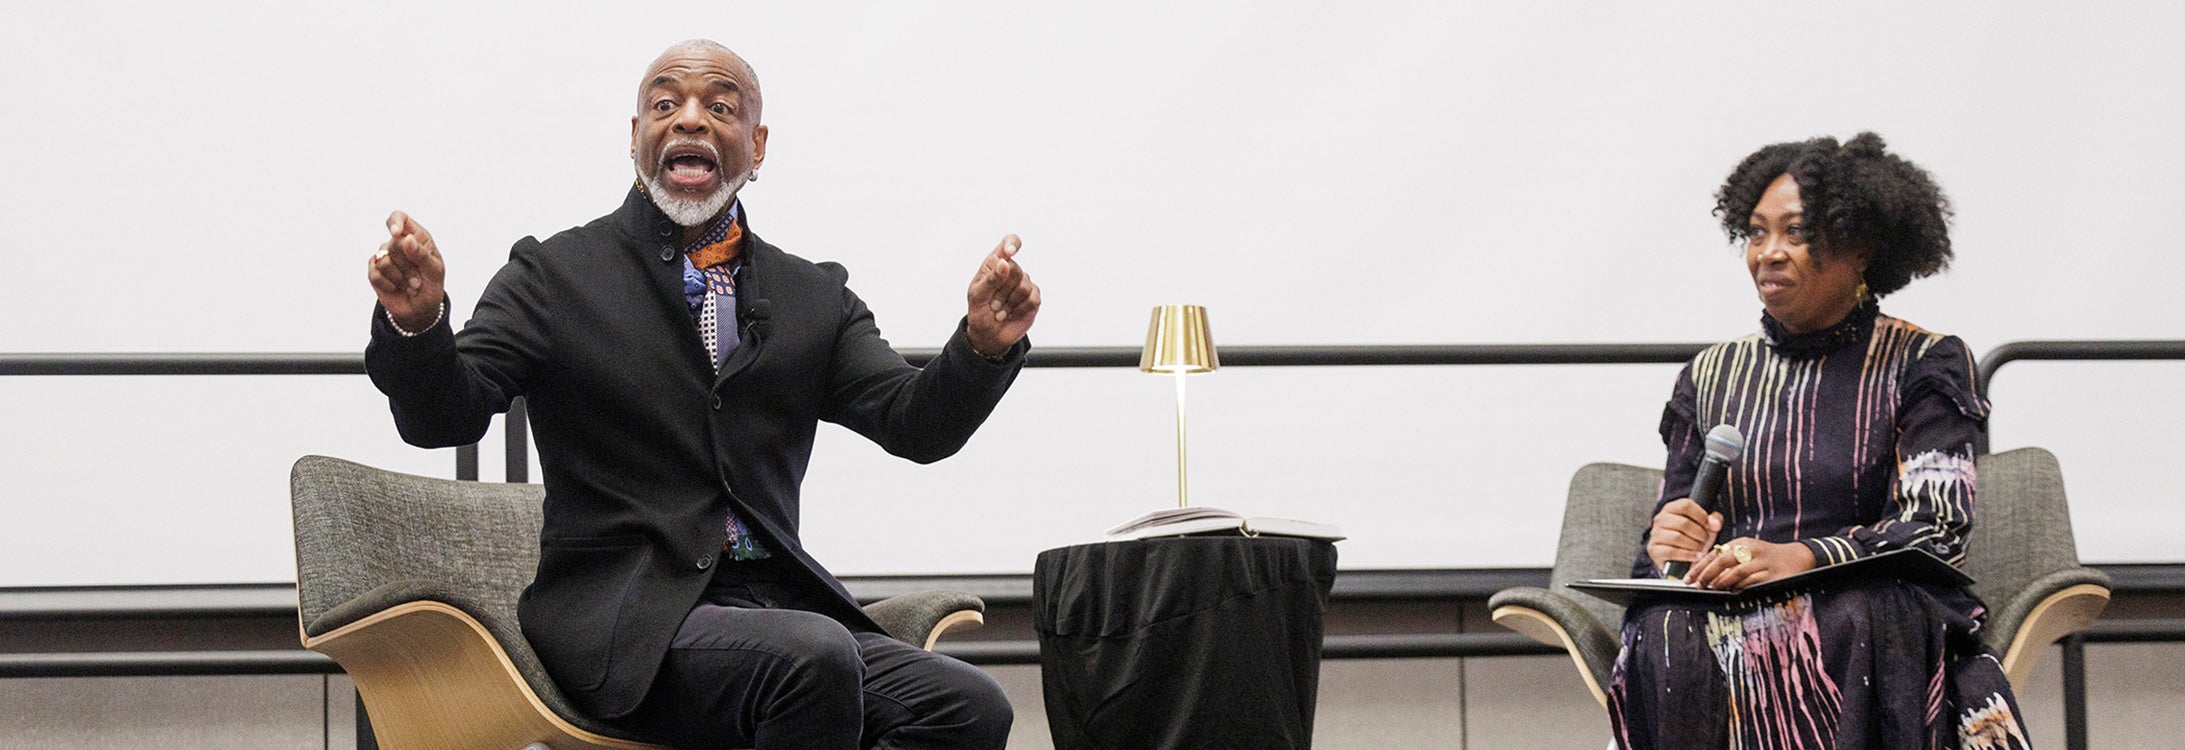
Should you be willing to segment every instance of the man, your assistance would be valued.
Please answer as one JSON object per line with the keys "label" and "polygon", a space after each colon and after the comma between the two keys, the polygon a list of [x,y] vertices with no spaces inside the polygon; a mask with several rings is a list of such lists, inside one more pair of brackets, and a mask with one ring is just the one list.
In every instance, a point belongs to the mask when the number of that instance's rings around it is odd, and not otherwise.
{"label": "man", "polygon": [[618,210],[579,228],[517,243],[459,335],[448,325],[442,258],[425,228],[398,211],[367,273],[379,300],[366,362],[406,442],[429,447],[473,443],[514,396],[526,395],[547,485],[539,567],[520,604],[521,627],[558,685],[584,710],[648,739],[682,746],[784,748],[1001,748],[1012,717],[996,683],[974,667],[889,639],[800,544],[799,489],[819,419],[842,424],[901,456],[928,463],[958,451],[996,404],[1021,366],[1041,294],[1014,259],[1020,243],[1010,235],[981,264],[967,292],[968,314],[933,363],[914,369],[887,345],[839,264],[806,262],[757,238],[735,197],[766,156],[759,82],[743,59],[716,43],[696,39],[667,49],[646,71],[632,125],[631,155],[639,178]]}

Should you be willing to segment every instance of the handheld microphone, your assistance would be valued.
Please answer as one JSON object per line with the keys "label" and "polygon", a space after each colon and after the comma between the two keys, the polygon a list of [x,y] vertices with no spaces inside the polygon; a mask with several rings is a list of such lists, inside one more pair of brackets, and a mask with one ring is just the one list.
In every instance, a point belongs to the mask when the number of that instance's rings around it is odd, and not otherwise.
{"label": "handheld microphone", "polygon": [[[1698,468],[1689,497],[1705,513],[1709,513],[1729,464],[1734,462],[1742,455],[1744,439],[1740,431],[1730,424],[1722,424],[1710,430],[1703,441],[1705,454]],[[1691,561],[1669,561],[1662,566],[1665,578],[1682,578],[1690,568]]]}

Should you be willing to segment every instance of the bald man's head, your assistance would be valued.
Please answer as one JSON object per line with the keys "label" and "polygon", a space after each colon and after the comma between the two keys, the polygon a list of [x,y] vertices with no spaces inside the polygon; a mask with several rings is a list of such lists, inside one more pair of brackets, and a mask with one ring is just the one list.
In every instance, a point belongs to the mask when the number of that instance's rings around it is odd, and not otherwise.
{"label": "bald man's head", "polygon": [[631,155],[638,177],[657,206],[686,228],[707,226],[721,215],[764,159],[767,130],[760,122],[760,94],[757,80],[748,63],[720,44],[706,40],[691,40],[669,47],[649,67],[640,84],[637,111],[632,118]]}
{"label": "bald man's head", "polygon": [[698,38],[680,42],[667,48],[650,65],[640,83],[638,108],[641,112],[647,105],[645,90],[663,67],[678,58],[700,57],[712,59],[739,72],[741,81],[747,90],[750,119],[754,124],[761,122],[762,98],[759,82],[751,65],[733,50],[713,40]]}

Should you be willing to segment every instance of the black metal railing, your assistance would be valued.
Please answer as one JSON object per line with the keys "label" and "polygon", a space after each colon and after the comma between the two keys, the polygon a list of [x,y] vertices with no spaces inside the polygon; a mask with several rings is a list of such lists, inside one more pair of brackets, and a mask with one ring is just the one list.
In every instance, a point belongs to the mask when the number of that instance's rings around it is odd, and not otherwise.
{"label": "black metal railing", "polygon": [[[1370,345],[1358,346],[1229,346],[1220,351],[1224,366],[1437,366],[1464,365],[1671,364],[1686,361],[1708,345],[1700,343],[1615,343],[1603,344]],[[365,375],[363,355],[338,353],[74,354],[0,353],[0,376],[21,375],[72,376],[190,375]],[[1126,347],[1035,348],[1026,358],[1027,368],[1136,368],[1142,350]],[[528,418],[522,398],[513,401],[503,421],[505,481],[520,482],[528,480],[529,455]],[[478,445],[457,447],[455,477],[466,480],[480,479]],[[903,349],[906,360],[921,366],[940,354],[938,348]]]}
{"label": "black metal railing", "polygon": [[1991,383],[2002,366],[2017,361],[2090,361],[2147,360],[2185,360],[2185,340],[2084,340],[2078,341],[2039,340],[2006,343],[1990,351],[1978,364],[1979,382],[1985,386]]}
{"label": "black metal railing", "polygon": [[[2185,340],[2036,340],[2006,343],[1992,350],[1978,362],[1978,384],[1984,395],[1990,391],[1996,374],[2004,365],[2020,361],[2072,361],[2185,360]],[[1989,436],[1984,432],[1978,439],[1977,452],[1984,454],[1989,451]]]}

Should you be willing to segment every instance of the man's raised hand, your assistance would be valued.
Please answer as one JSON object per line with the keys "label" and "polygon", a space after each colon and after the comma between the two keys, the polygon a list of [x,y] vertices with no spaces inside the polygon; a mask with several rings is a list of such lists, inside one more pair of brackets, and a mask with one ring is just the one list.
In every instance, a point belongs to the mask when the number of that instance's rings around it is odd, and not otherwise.
{"label": "man's raised hand", "polygon": [[973,350],[984,356],[996,356],[1006,351],[1025,336],[1035,319],[1040,307],[1040,289],[1013,259],[1021,247],[1020,239],[1012,234],[1005,236],[993,251],[984,259],[967,292],[968,309],[968,333]]}
{"label": "man's raised hand", "polygon": [[381,304],[401,330],[413,333],[421,332],[436,323],[444,300],[444,264],[429,232],[403,212],[395,211],[385,222],[391,239],[381,244],[368,263],[368,278]]}

